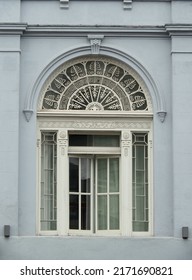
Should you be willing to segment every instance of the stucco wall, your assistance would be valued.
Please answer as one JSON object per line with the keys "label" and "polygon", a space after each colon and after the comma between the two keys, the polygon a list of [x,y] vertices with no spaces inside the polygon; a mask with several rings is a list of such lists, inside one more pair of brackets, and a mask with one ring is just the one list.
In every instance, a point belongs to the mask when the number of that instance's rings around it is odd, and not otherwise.
{"label": "stucco wall", "polygon": [[[133,1],[132,10],[124,10],[121,1],[112,1],[109,9],[109,1],[70,1],[69,9],[60,9],[59,1],[7,1],[0,1],[3,11],[0,20],[0,74],[1,79],[0,88],[0,125],[2,133],[0,140],[0,175],[1,179],[0,190],[0,259],[36,259],[40,258],[47,259],[51,258],[56,259],[95,259],[191,259],[192,255],[190,248],[191,240],[183,240],[181,236],[181,229],[184,225],[189,227],[189,238],[191,239],[192,202],[192,191],[190,186],[192,177],[191,164],[192,160],[191,145],[191,105],[192,42],[191,38],[192,26],[190,15],[192,4],[188,1]],[[149,85],[151,91],[154,108],[153,135],[153,171],[154,181],[153,204],[154,236],[149,238],[131,238],[119,237],[115,238],[51,237],[36,236],[37,211],[36,200],[37,191],[36,180],[36,136],[37,130],[36,109],[37,101],[41,91],[41,86],[55,68],[65,61],[83,54],[84,49],[91,56],[91,48],[88,35],[98,33],[104,35],[99,53],[120,59],[126,63],[131,62]],[[33,114],[28,123],[22,111],[32,104]],[[11,238],[3,238],[3,227],[6,223],[11,226]],[[165,110],[167,114],[165,121],[161,122],[157,114],[159,109]],[[160,106],[154,93],[156,89],[163,102]],[[28,102],[32,94],[32,102]]]}

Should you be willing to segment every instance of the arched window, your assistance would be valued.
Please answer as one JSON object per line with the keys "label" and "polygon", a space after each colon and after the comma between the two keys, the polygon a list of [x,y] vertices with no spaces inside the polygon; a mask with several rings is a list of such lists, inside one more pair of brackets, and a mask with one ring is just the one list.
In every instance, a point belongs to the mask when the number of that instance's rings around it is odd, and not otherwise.
{"label": "arched window", "polygon": [[56,234],[65,235],[69,234],[108,235],[147,235],[152,234],[152,171],[151,167],[152,155],[152,102],[147,88],[144,82],[132,68],[118,60],[103,56],[84,56],[65,63],[55,70],[44,85],[38,106],[38,150],[39,218],[39,226],[38,230],[40,234]]}
{"label": "arched window", "polygon": [[64,110],[95,110],[114,111],[112,110],[134,112],[138,111],[147,112],[151,112],[151,101],[144,83],[140,80],[138,75],[131,68],[124,64],[101,56],[93,58],[85,57],[67,63],[58,69],[53,76],[51,81],[48,81],[45,87],[45,91],[42,97],[39,110],[55,110],[59,111]]}

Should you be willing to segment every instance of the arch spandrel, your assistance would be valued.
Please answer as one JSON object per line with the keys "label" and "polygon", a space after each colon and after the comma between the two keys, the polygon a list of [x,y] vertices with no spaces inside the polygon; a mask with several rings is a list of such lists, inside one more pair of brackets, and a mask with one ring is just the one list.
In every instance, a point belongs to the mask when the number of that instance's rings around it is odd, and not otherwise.
{"label": "arch spandrel", "polygon": [[76,110],[80,111],[84,110],[91,111],[118,111],[141,112],[152,113],[152,101],[144,82],[132,68],[116,59],[103,56],[85,56],[66,62],[61,66],[52,74],[44,85],[38,108],[38,111],[55,111]]}

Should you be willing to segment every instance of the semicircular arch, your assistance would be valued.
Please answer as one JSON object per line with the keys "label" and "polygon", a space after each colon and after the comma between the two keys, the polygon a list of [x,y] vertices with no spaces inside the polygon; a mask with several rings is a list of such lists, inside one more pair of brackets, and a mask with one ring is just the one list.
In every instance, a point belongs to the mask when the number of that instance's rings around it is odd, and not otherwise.
{"label": "semicircular arch", "polygon": [[[89,110],[115,110],[153,112],[151,111],[165,112],[165,106],[163,98],[159,93],[156,85],[148,72],[138,61],[126,54],[115,49],[106,47],[101,47],[100,51],[100,55],[95,56],[90,54],[90,47],[83,47],[68,52],[59,56],[43,69],[33,86],[27,98],[24,113],[30,115],[37,110],[80,110],[84,109]],[[82,100],[82,93],[90,92],[88,97]],[[108,95],[108,103],[102,100]],[[80,97],[82,102],[78,102]],[[55,88],[53,90],[53,83]]]}
{"label": "semicircular arch", "polygon": [[152,112],[152,104],[150,95],[148,94],[148,90],[145,84],[136,72],[130,67],[124,63],[113,58],[100,55],[101,56],[82,56],[77,59],[73,59],[65,63],[55,70],[46,82],[42,90],[42,93],[38,107],[38,111],[48,111],[55,110],[59,111],[70,110],[83,110],[124,111],[134,112],[138,111],[147,112]]}

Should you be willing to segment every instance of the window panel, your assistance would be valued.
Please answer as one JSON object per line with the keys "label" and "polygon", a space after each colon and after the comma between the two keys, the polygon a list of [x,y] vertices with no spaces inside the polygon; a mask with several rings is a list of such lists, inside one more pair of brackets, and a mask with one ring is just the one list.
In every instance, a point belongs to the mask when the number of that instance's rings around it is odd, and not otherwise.
{"label": "window panel", "polygon": [[119,195],[110,195],[109,198],[109,204],[110,220],[110,229],[113,230],[118,230],[119,228]]}
{"label": "window panel", "polygon": [[98,216],[97,214],[98,220],[98,230],[107,230],[108,225],[107,224],[107,196],[105,195],[99,195],[97,199],[98,207],[97,205]]}
{"label": "window panel", "polygon": [[142,221],[140,221],[136,222],[138,221],[133,221],[133,228],[135,232],[147,232],[148,230],[148,222]]}
{"label": "window panel", "polygon": [[73,147],[74,146],[82,146],[99,147],[118,147],[120,146],[119,135],[90,135],[76,134],[73,134],[69,135],[69,146]]}
{"label": "window panel", "polygon": [[56,132],[43,132],[41,139],[41,207],[40,205],[41,211],[41,230],[56,230],[57,210],[57,187],[56,189],[57,182],[57,178],[56,174],[57,170],[56,157],[57,159]]}
{"label": "window panel", "polygon": [[91,159],[89,158],[82,158],[81,161],[81,192],[89,193],[90,192],[91,184],[90,186],[91,182]]}
{"label": "window panel", "polygon": [[119,190],[119,159],[117,158],[110,158],[109,161],[109,184],[110,192],[118,192]]}
{"label": "window panel", "polygon": [[71,157],[69,160],[69,166],[70,164],[69,173],[69,188],[70,192],[78,192],[79,190],[79,158],[75,158]]}
{"label": "window panel", "polygon": [[145,183],[148,182],[148,137],[147,133],[133,133],[132,139],[133,143],[132,152],[132,203],[133,213],[132,211],[133,219],[133,231],[148,231],[148,184]]}
{"label": "window panel", "polygon": [[136,169],[139,170],[143,170],[144,168],[144,146],[141,146],[137,145],[136,148],[136,160],[137,158],[136,165]]}
{"label": "window panel", "polygon": [[97,183],[98,193],[103,193],[107,192],[107,159],[98,159],[97,162]]}
{"label": "window panel", "polygon": [[70,229],[79,229],[79,196],[77,195],[71,195],[69,196],[70,198],[70,215],[69,219],[70,223]]}
{"label": "window panel", "polygon": [[91,210],[90,195],[82,195],[81,198],[81,229],[84,230],[90,230],[91,228],[91,220],[90,222],[91,216]]}
{"label": "window panel", "polygon": [[[98,192],[98,230],[115,230],[119,229],[119,193],[119,158],[113,158],[108,157],[108,158],[97,158],[98,178],[98,186],[97,184]],[[104,183],[101,188],[100,181]],[[101,193],[105,193],[105,195],[101,195]]]}
{"label": "window panel", "polygon": [[70,195],[70,205],[69,209],[70,229],[90,230],[91,226],[90,216],[91,214],[91,196],[90,198],[91,192],[91,159],[84,157],[69,157],[69,163],[70,185],[69,189]]}

